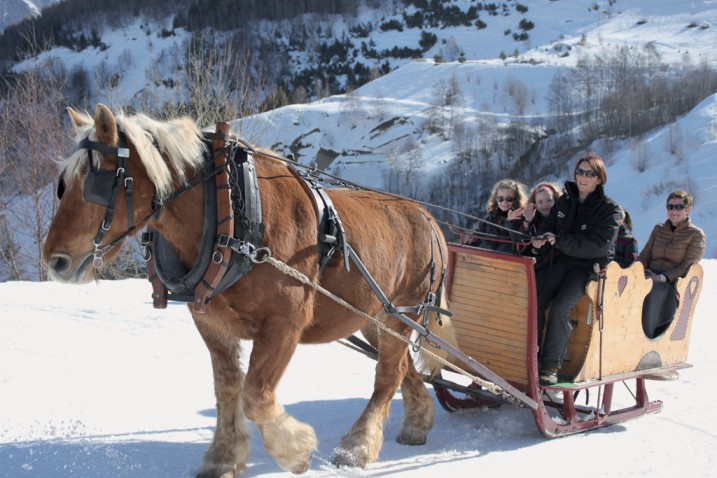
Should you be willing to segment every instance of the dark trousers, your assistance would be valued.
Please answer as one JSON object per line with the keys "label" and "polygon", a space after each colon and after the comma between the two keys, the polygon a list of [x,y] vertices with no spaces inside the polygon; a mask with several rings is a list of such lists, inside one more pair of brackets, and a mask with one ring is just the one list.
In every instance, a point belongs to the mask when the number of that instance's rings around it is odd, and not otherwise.
{"label": "dark trousers", "polygon": [[667,329],[674,318],[678,303],[676,290],[674,285],[668,282],[663,283],[655,282],[650,292],[646,297],[643,304],[642,316],[643,330],[648,338],[654,338],[660,335]]}
{"label": "dark trousers", "polygon": [[540,340],[546,319],[546,311],[552,303],[543,345],[540,349],[540,357],[541,369],[550,368],[559,369],[562,365],[572,330],[571,318],[573,309],[585,293],[585,287],[590,277],[590,270],[575,267],[558,258],[551,265],[540,270],[536,273],[538,312],[538,340]]}

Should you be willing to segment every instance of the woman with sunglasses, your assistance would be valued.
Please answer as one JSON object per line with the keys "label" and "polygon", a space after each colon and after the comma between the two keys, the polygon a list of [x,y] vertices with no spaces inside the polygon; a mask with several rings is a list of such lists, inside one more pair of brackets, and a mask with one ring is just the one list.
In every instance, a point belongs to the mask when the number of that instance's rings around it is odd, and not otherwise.
{"label": "woman with sunglasses", "polygon": [[603,268],[613,259],[620,215],[618,204],[606,195],[603,188],[607,181],[607,173],[602,157],[593,153],[588,153],[578,160],[572,181],[566,181],[564,193],[558,200],[548,216],[543,219],[533,244],[535,248],[554,246],[554,258],[549,266],[536,271],[538,314],[538,337],[539,343],[546,323],[546,310],[551,306],[543,344],[540,348],[540,381],[543,386],[557,384],[558,372],[562,365],[572,330],[571,317],[573,309],[584,294],[587,282],[595,273],[595,267]]}
{"label": "woman with sunglasses", "polygon": [[678,304],[677,292],[674,284],[677,279],[685,275],[691,265],[698,262],[703,256],[706,248],[706,236],[700,228],[691,223],[689,215],[692,209],[693,197],[685,191],[674,191],[668,195],[666,207],[668,219],[664,222],[655,226],[644,248],[640,253],[638,259],[645,267],[645,276],[653,281],[653,287],[643,303],[643,329],[648,338],[654,338],[663,333],[673,320]]}
{"label": "woman with sunglasses", "polygon": [[[525,186],[520,182],[510,179],[503,179],[494,185],[486,207],[487,213],[483,220],[479,222],[475,232],[481,237],[475,237],[468,240],[467,244],[487,249],[504,252],[516,252],[515,239],[511,238],[510,230],[519,231],[523,218],[523,204],[526,197]],[[493,236],[498,240],[489,240]]]}

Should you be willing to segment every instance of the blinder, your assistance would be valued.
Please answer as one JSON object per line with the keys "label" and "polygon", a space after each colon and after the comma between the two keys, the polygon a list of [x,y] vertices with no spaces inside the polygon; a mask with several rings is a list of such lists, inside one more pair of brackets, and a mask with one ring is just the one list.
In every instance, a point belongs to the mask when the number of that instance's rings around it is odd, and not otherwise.
{"label": "blinder", "polygon": [[119,167],[117,171],[104,170],[95,168],[90,159],[90,169],[86,178],[83,196],[85,200],[105,207],[110,207],[112,200],[113,191],[116,181],[120,180],[124,173],[124,169]]}
{"label": "blinder", "polygon": [[[125,182],[133,180],[130,176],[125,177],[125,168],[120,164],[126,164],[126,160],[129,156],[129,150],[126,148],[114,148],[108,147],[100,143],[90,141],[87,137],[79,145],[80,148],[87,148],[88,166],[89,166],[84,188],[83,195],[84,200],[106,207],[111,207],[114,189],[120,185],[116,183],[124,178]],[[106,170],[100,169],[95,166],[92,160],[92,149],[102,152],[116,153],[118,165],[116,171]],[[59,175],[56,194],[57,198],[61,200],[66,189],[66,184],[64,180],[64,171]]]}
{"label": "blinder", "polygon": [[66,189],[66,185],[64,181],[64,172],[65,171],[61,172],[58,178],[57,188],[56,190],[57,200],[61,200],[63,196]]}

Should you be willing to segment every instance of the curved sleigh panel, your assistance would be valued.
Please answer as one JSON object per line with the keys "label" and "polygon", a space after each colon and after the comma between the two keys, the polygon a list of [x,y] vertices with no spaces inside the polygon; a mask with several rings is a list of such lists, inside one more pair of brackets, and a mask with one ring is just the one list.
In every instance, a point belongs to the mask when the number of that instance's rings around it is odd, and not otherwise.
{"label": "curved sleigh panel", "polygon": [[[646,338],[642,326],[642,306],[645,298],[652,288],[652,281],[644,278],[644,267],[638,262],[625,270],[613,262],[606,268],[606,281],[602,292],[597,281],[589,283],[586,295],[573,313],[574,327],[568,354],[561,373],[577,382],[600,379],[624,373],[643,371],[672,366],[683,366],[687,358],[693,313],[701,290],[703,274],[702,268],[698,263],[692,266],[685,277],[678,280],[676,286],[681,300],[673,321],[665,332],[655,339]],[[597,305],[603,293],[602,324],[598,320]]]}

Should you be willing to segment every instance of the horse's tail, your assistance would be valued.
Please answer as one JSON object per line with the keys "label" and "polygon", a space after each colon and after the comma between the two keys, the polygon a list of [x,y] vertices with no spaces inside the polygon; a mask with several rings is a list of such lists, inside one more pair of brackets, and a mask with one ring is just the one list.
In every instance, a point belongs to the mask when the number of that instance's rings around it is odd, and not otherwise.
{"label": "horse's tail", "polygon": [[[438,349],[430,345],[424,345],[420,350],[416,358],[417,366],[428,373],[431,380],[440,372],[444,365],[440,359],[453,363],[452,356],[449,352],[444,349]],[[450,316],[443,314],[438,314],[438,316],[428,324],[428,329],[434,334],[444,341],[457,349],[458,347],[455,328],[452,323]],[[445,287],[441,289],[439,304],[441,308],[449,310],[449,305],[447,299]],[[441,358],[436,359],[433,355],[426,353],[426,349]]]}

